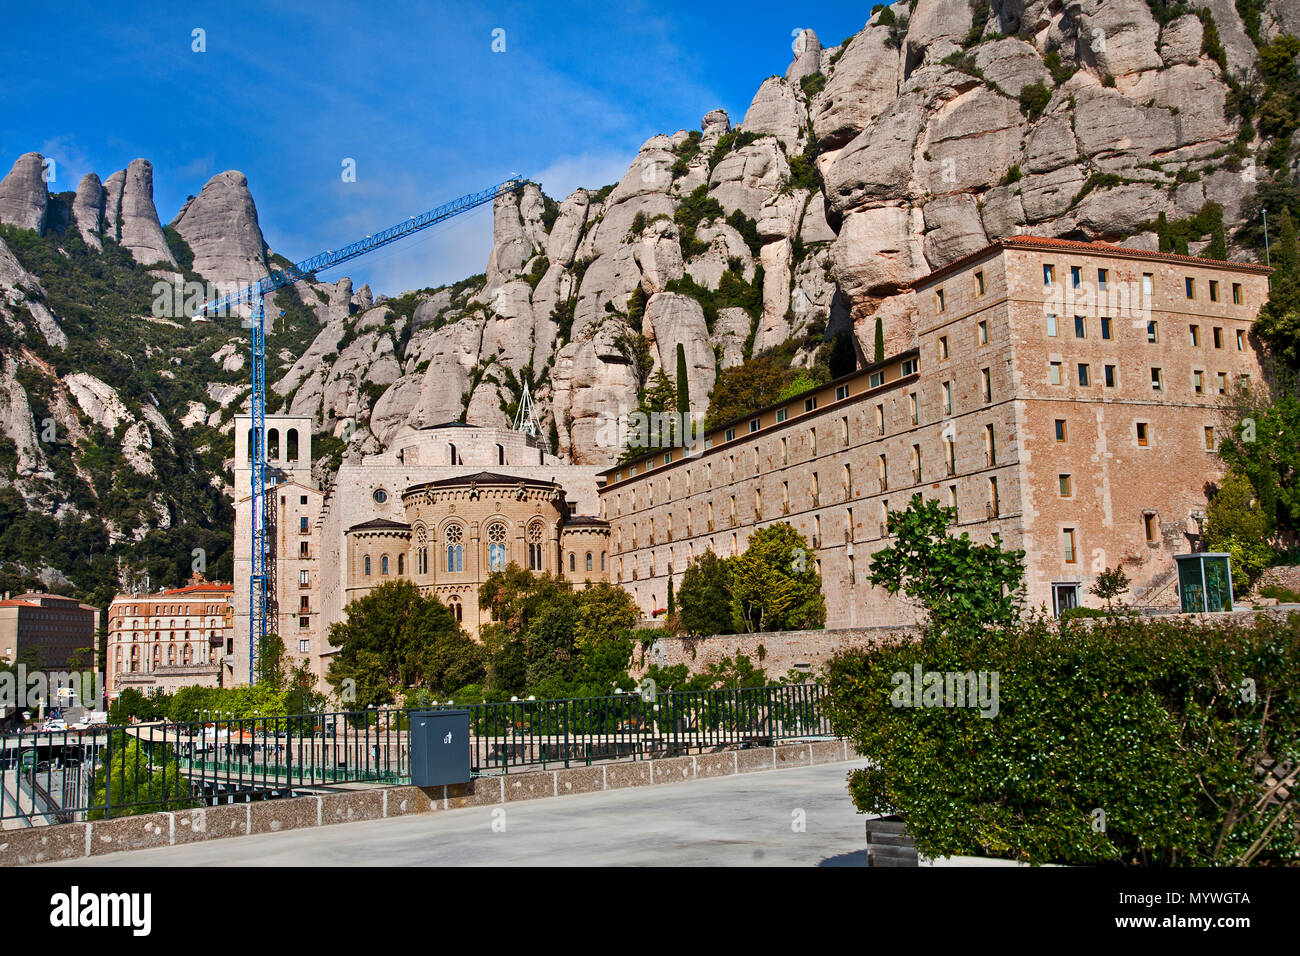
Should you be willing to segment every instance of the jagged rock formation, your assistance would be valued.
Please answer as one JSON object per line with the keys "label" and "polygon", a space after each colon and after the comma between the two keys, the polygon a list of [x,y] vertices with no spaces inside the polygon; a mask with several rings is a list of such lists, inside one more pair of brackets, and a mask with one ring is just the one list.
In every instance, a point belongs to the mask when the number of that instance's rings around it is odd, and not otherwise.
{"label": "jagged rock formation", "polygon": [[[675,379],[677,345],[685,347],[690,404],[702,412],[719,373],[779,345],[795,366],[823,373],[829,337],[851,330],[860,356],[871,354],[877,317],[892,353],[915,343],[913,281],[997,238],[1020,233],[1155,246],[1154,219],[1184,220],[1217,203],[1230,238],[1266,170],[1249,165],[1269,144],[1242,127],[1235,88],[1260,94],[1256,43],[1300,30],[1300,3],[1266,0],[1248,29],[1232,0],[1208,0],[1182,14],[1138,0],[915,0],[877,9],[860,31],[833,47],[804,30],[784,71],[761,81],[738,127],[721,109],[706,113],[697,128],[649,138],[618,183],[552,198],[530,183],[494,205],[494,243],[482,273],[451,286],[385,297],[350,282],[301,282],[283,293],[294,335],[274,340],[268,357],[271,409],[312,415],[322,433],[378,448],[403,425],[507,422],[526,383],[558,452],[585,464],[613,461],[609,424],[635,407],[658,370]],[[222,469],[194,463],[225,452],[232,416],[248,402],[246,338],[234,320],[186,328],[149,313],[139,296],[115,309],[142,316],[129,341],[84,340],[86,323],[60,311],[60,280],[0,244],[0,492],[12,485],[34,511],[85,515],[104,488],[196,474],[194,495],[222,487]],[[44,235],[45,253],[111,258],[116,242],[140,264],[179,269],[152,202],[152,165],[140,159],[103,180],[87,174],[73,199],[47,194],[41,155],[28,152],[0,183],[0,222]],[[263,276],[269,259],[246,179],[230,170],[213,177],[171,222],[204,279],[247,280]],[[188,504],[173,496],[106,520],[113,541],[185,525]],[[88,493],[71,502],[63,486],[104,460],[82,457],[90,445],[109,450],[115,477],[86,474]],[[72,452],[40,438],[47,420],[74,440]],[[96,368],[67,368],[67,357],[102,356]],[[1298,142],[1285,156],[1293,178],[1300,161]],[[125,386],[153,375],[157,393]],[[198,457],[177,457],[191,439]]]}
{"label": "jagged rock formation", "polygon": [[44,158],[38,153],[27,153],[17,159],[8,175],[0,183],[0,221],[43,234],[45,228],[48,197],[44,177]]}
{"label": "jagged rock formation", "polygon": [[244,175],[234,170],[220,173],[210,179],[197,196],[188,201],[170,224],[186,241],[194,253],[194,270],[213,281],[253,281],[267,275],[266,249],[255,206]]}

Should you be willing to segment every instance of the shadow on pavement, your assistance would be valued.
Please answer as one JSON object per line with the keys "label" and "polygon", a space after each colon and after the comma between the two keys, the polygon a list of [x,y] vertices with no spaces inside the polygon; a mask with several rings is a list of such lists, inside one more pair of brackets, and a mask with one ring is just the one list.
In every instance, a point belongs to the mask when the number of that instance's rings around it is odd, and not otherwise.
{"label": "shadow on pavement", "polygon": [[818,867],[864,867],[868,866],[867,850],[863,849],[826,858],[818,863]]}

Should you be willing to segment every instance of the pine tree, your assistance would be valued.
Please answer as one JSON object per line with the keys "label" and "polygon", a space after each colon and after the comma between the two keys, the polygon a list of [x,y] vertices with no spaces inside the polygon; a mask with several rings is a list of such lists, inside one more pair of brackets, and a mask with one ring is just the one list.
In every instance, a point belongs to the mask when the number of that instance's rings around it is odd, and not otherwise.
{"label": "pine tree", "polygon": [[878,362],[883,361],[885,357],[885,345],[884,338],[883,321],[881,317],[877,315],[875,326],[874,355],[873,361]]}
{"label": "pine tree", "polygon": [[682,442],[686,442],[689,434],[690,412],[690,400],[686,358],[684,346],[680,341],[677,345],[676,405],[679,421],[678,439]]}
{"label": "pine tree", "polygon": [[1272,251],[1272,264],[1275,270],[1274,283],[1280,278],[1294,278],[1300,270],[1300,249],[1297,245],[1297,230],[1289,211],[1284,209],[1280,218],[1278,240]]}

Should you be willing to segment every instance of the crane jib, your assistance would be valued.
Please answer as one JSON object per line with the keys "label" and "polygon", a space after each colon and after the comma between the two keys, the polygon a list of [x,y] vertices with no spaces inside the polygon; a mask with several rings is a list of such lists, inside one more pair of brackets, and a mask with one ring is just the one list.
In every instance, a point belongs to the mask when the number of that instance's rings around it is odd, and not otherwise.
{"label": "crane jib", "polygon": [[270,270],[267,276],[229,295],[204,303],[196,315],[214,315],[223,314],[240,305],[252,302],[264,295],[312,276],[316,273],[359,257],[383,246],[491,201],[501,194],[521,190],[525,182],[517,178],[511,178],[485,190],[466,195],[335,251],[328,251],[281,269]]}

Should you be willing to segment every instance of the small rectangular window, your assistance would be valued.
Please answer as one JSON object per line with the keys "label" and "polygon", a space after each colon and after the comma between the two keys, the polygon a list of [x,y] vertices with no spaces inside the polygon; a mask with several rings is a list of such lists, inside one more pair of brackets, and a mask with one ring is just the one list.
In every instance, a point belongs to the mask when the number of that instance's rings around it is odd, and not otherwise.
{"label": "small rectangular window", "polygon": [[818,404],[817,397],[813,396],[814,397],[807,398],[804,403],[804,412],[810,412],[816,409]]}
{"label": "small rectangular window", "polygon": [[1048,314],[1046,317],[1046,334],[1050,337],[1057,337],[1057,318],[1055,314]]}
{"label": "small rectangular window", "polygon": [[1242,303],[1242,286],[1238,283],[1232,283],[1232,299],[1234,304],[1239,305]]}
{"label": "small rectangular window", "polygon": [[1075,315],[1074,322],[1075,338],[1082,339],[1086,337],[1086,322],[1084,316]]}
{"label": "small rectangular window", "polygon": [[941,289],[936,291],[936,310],[938,313],[942,313],[946,311],[945,292]]}
{"label": "small rectangular window", "polygon": [[1149,432],[1148,423],[1142,422],[1136,423],[1136,430],[1137,442],[1139,446],[1148,446],[1149,442]]}
{"label": "small rectangular window", "polygon": [[1072,288],[1078,289],[1082,286],[1081,267],[1073,266],[1071,269],[1071,280]]}
{"label": "small rectangular window", "polygon": [[1059,495],[1063,498],[1067,498],[1071,497],[1071,476],[1068,474],[1060,474],[1058,477],[1058,485]]}
{"label": "small rectangular window", "polygon": [[1050,264],[1043,264],[1043,281],[1045,287],[1050,288],[1054,285],[1055,275],[1054,265]]}
{"label": "small rectangular window", "polygon": [[918,363],[916,359],[907,359],[902,362],[900,368],[900,376],[904,377],[916,374],[918,370]]}
{"label": "small rectangular window", "polygon": [[1077,562],[1077,555],[1075,537],[1075,530],[1071,528],[1063,530],[1063,555],[1065,563],[1072,564]]}
{"label": "small rectangular window", "polygon": [[1143,518],[1145,538],[1148,543],[1153,543],[1157,542],[1159,535],[1158,517],[1152,513],[1145,513]]}
{"label": "small rectangular window", "polygon": [[1112,320],[1108,317],[1103,317],[1100,319],[1101,333],[1101,338],[1104,340],[1110,340],[1112,337]]}
{"label": "small rectangular window", "polygon": [[724,434],[724,441],[730,441],[734,440],[735,436],[735,432],[734,428],[727,428]]}
{"label": "small rectangular window", "polygon": [[946,335],[939,337],[939,356],[941,360],[946,360],[949,356],[949,348],[948,339]]}
{"label": "small rectangular window", "polygon": [[1108,275],[1108,270],[1100,267],[1097,271],[1097,286],[1099,291],[1107,291]]}
{"label": "small rectangular window", "polygon": [[1221,349],[1223,346],[1223,338],[1222,334],[1223,330],[1219,327],[1215,327],[1213,330],[1213,343],[1215,349]]}
{"label": "small rectangular window", "polygon": [[1090,383],[1090,370],[1088,364],[1082,363],[1078,365],[1078,382],[1080,386],[1088,386]]}
{"label": "small rectangular window", "polygon": [[1158,391],[1162,390],[1162,370],[1159,368],[1151,368],[1151,384],[1153,391]]}
{"label": "small rectangular window", "polygon": [[1223,372],[1219,372],[1217,375],[1217,389],[1219,394],[1226,394],[1227,388],[1227,374]]}
{"label": "small rectangular window", "polygon": [[1195,299],[1195,280],[1190,277],[1185,277],[1185,297],[1188,299]]}
{"label": "small rectangular window", "polygon": [[787,420],[787,408],[776,409],[775,416],[775,423],[781,423]]}
{"label": "small rectangular window", "polygon": [[1245,332],[1242,330],[1237,330],[1235,334],[1236,344],[1237,351],[1244,351],[1245,347]]}
{"label": "small rectangular window", "polygon": [[945,415],[951,415],[953,407],[952,400],[952,391],[951,382],[944,382],[942,385],[943,394],[944,412]]}
{"label": "small rectangular window", "polygon": [[1052,361],[1049,367],[1049,383],[1053,385],[1058,385],[1062,384],[1061,372],[1063,363]]}
{"label": "small rectangular window", "polygon": [[1054,423],[1055,440],[1058,442],[1067,442],[1067,425],[1066,420],[1057,419]]}
{"label": "small rectangular window", "polygon": [[1147,321],[1147,339],[1148,343],[1156,343],[1158,340],[1158,323],[1155,321]]}
{"label": "small rectangular window", "polygon": [[885,417],[883,404],[876,404],[876,416],[878,431],[882,436],[885,432]]}
{"label": "small rectangular window", "polygon": [[1145,273],[1142,277],[1142,290],[1144,297],[1151,297],[1154,291],[1153,274],[1149,273]]}
{"label": "small rectangular window", "polygon": [[837,386],[835,394],[835,400],[837,401],[845,399],[849,396],[849,386],[847,384],[843,385]]}
{"label": "small rectangular window", "polygon": [[991,371],[988,367],[981,370],[983,391],[983,399],[985,403],[992,402]]}
{"label": "small rectangular window", "polygon": [[1213,426],[1204,426],[1204,446],[1207,451],[1212,451],[1216,450],[1215,429]]}
{"label": "small rectangular window", "polygon": [[985,283],[983,271],[977,271],[974,275],[977,295],[982,296],[985,292]]}
{"label": "small rectangular window", "polygon": [[1195,347],[1199,347],[1200,344],[1199,329],[1198,325],[1193,324],[1189,326],[1189,337],[1191,346]]}
{"label": "small rectangular window", "polygon": [[1219,284],[1217,280],[1209,280],[1209,298],[1211,302],[1217,302],[1219,299],[1218,290]]}
{"label": "small rectangular window", "polygon": [[1104,365],[1104,376],[1105,386],[1109,388],[1114,388],[1116,384],[1116,366],[1112,365]]}
{"label": "small rectangular window", "polygon": [[1204,373],[1200,370],[1193,370],[1193,384],[1195,393],[1199,394],[1203,393],[1203,379]]}
{"label": "small rectangular window", "polygon": [[761,422],[759,418],[750,419],[749,426],[749,432],[753,433],[759,430],[761,426]]}
{"label": "small rectangular window", "polygon": [[981,320],[977,326],[978,344],[987,344],[989,340],[987,321]]}
{"label": "small rectangular window", "polygon": [[872,372],[869,377],[869,387],[874,389],[883,385],[883,372]]}

